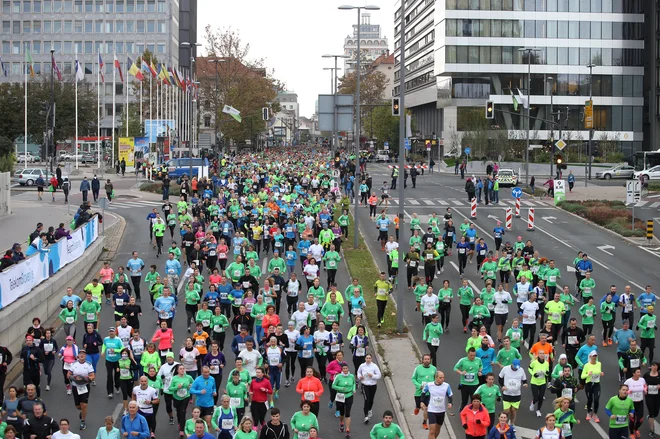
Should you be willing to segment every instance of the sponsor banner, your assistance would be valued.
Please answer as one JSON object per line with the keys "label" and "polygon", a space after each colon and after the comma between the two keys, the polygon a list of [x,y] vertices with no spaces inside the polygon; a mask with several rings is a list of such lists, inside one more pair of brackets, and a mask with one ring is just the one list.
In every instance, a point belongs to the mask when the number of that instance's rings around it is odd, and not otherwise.
{"label": "sponsor banner", "polygon": [[62,239],[55,244],[48,247],[50,251],[37,253],[18,264],[11,266],[0,274],[0,309],[4,308],[30,292],[33,288],[56,273],[67,264],[83,256],[85,251],[98,237],[98,217],[94,216],[92,220],[71,233],[71,239]]}
{"label": "sponsor banner", "polygon": [[134,152],[135,154],[134,137],[120,137],[118,148],[119,154],[118,161],[124,160],[128,168],[134,166]]}

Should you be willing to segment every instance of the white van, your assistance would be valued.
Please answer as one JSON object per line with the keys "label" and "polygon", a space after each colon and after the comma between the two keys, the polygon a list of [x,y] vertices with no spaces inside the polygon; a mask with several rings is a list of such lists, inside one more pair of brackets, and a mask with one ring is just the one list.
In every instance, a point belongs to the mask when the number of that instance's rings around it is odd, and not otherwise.
{"label": "white van", "polygon": [[378,162],[390,162],[390,157],[387,150],[378,150],[376,153],[375,157],[375,161]]}

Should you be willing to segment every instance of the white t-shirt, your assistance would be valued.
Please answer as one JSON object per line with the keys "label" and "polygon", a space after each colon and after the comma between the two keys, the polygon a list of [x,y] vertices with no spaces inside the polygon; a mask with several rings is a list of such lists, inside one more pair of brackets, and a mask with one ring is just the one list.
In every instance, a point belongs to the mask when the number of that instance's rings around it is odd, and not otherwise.
{"label": "white t-shirt", "polygon": [[508,303],[512,301],[510,293],[505,291],[500,291],[495,292],[493,297],[495,304],[495,314],[507,314],[509,310],[508,307]]}
{"label": "white t-shirt", "polygon": [[519,281],[516,285],[517,303],[523,303],[528,300],[529,293],[531,285],[528,281],[524,284],[520,282]]}
{"label": "white t-shirt", "polygon": [[318,276],[319,269],[318,265],[314,264],[310,264],[306,265],[303,271],[307,279],[311,281],[317,278]]}
{"label": "white t-shirt", "polygon": [[262,356],[257,350],[253,349],[249,351],[245,349],[240,352],[238,357],[243,360],[243,365],[248,372],[249,372],[251,377],[256,377],[256,368],[258,367],[258,363]]}
{"label": "white t-shirt", "polygon": [[427,383],[426,389],[430,395],[429,402],[428,411],[432,413],[445,413],[446,409],[446,397],[452,396],[452,391],[448,383],[444,382],[440,385],[436,385],[435,382]]}
{"label": "white t-shirt", "polygon": [[521,309],[523,316],[525,315],[528,317],[523,317],[522,324],[536,324],[536,312],[539,308],[538,302],[532,302],[526,301],[521,305]]}
{"label": "white t-shirt", "polygon": [[646,385],[645,379],[640,377],[638,380],[634,380],[631,378],[627,379],[624,384],[629,387],[630,396],[633,402],[639,402],[644,400],[644,388]]}
{"label": "white t-shirt", "polygon": [[299,331],[295,330],[291,331],[287,329],[284,333],[287,337],[289,342],[288,346],[285,350],[288,352],[295,352],[296,350],[295,348],[295,344],[300,335]]}
{"label": "white t-shirt", "polygon": [[322,257],[323,251],[323,247],[319,244],[311,244],[309,248],[309,253],[317,260],[318,260]]}
{"label": "white t-shirt", "polygon": [[504,386],[506,389],[502,391],[503,394],[509,396],[520,396],[522,391],[522,383],[524,379],[526,382],[526,375],[524,369],[520,366],[516,371],[510,366],[505,366],[500,372],[499,377],[504,379]]}
{"label": "white t-shirt", "polygon": [[307,326],[308,322],[309,313],[306,311],[299,311],[299,310],[294,312],[291,316],[291,320],[292,320],[296,323],[295,327],[296,331],[300,331],[300,330],[303,326]]}
{"label": "white t-shirt", "polygon": [[421,297],[420,302],[421,310],[425,316],[431,315],[436,313],[436,309],[439,305],[439,300],[437,295],[433,294],[429,296],[425,294]]}
{"label": "white t-shirt", "polygon": [[389,256],[392,251],[392,250],[397,249],[399,248],[399,244],[396,242],[390,242],[388,241],[385,246],[386,252],[387,255]]}
{"label": "white t-shirt", "polygon": [[153,406],[151,401],[158,398],[158,391],[152,387],[148,386],[143,390],[140,385],[133,388],[132,394],[135,395],[138,405],[140,411],[146,414],[153,414]]}
{"label": "white t-shirt", "polygon": [[326,354],[329,350],[329,346],[325,346],[325,342],[330,340],[329,339],[330,332],[325,330],[323,331],[317,330],[313,335],[314,341],[315,339],[315,344],[319,346],[316,347],[324,346],[322,348]]}
{"label": "white t-shirt", "polygon": [[66,434],[62,434],[59,430],[52,435],[52,439],[81,439],[79,435],[75,434],[70,431]]}
{"label": "white t-shirt", "polygon": [[76,361],[71,364],[71,371],[73,376],[78,376],[89,377],[89,375],[94,373],[93,366],[89,363],[85,362],[80,364],[80,361]]}

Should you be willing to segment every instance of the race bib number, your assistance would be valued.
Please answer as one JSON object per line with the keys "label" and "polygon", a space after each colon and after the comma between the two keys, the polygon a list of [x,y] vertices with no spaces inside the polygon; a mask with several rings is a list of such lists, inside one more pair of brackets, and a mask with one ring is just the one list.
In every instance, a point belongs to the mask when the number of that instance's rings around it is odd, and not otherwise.
{"label": "race bib number", "polygon": [[562,424],[562,434],[565,438],[566,437],[572,436],[571,425],[569,422],[566,422]]}
{"label": "race bib number", "polygon": [[68,324],[73,324],[74,322],[74,317],[66,317],[65,322]]}
{"label": "race bib number", "polygon": [[221,259],[226,259],[227,257],[226,253],[222,252],[218,254],[218,258]]}
{"label": "race bib number", "polygon": [[464,376],[464,380],[467,382],[471,382],[475,380],[475,374],[473,373],[466,373]]}
{"label": "race bib number", "polygon": [[593,310],[585,310],[585,316],[590,318],[593,317]]}
{"label": "race bib number", "polygon": [[186,388],[181,388],[177,390],[177,396],[182,397],[180,398],[184,398],[186,397],[188,392]]}
{"label": "race bib number", "polygon": [[333,353],[338,352],[340,350],[340,346],[339,344],[335,344],[330,346],[330,351]]}
{"label": "race bib number", "polygon": [[215,332],[219,332],[217,333],[224,332],[224,327],[220,325],[214,325],[213,330]]}
{"label": "race bib number", "polygon": [[647,323],[647,329],[654,329],[655,327],[655,320],[649,320]]}
{"label": "race bib number", "polygon": [[246,281],[245,280],[242,284],[244,289],[245,288],[246,289],[250,287],[250,282]]}
{"label": "race bib number", "polygon": [[220,367],[217,365],[211,365],[209,369],[210,369],[210,373],[216,375],[220,373]]}
{"label": "race bib number", "polygon": [[240,270],[234,270],[234,276],[235,278],[239,278],[240,276]]}
{"label": "race bib number", "polygon": [[411,268],[415,268],[417,263],[415,262],[417,261],[412,261],[412,259],[409,263],[409,265]]}
{"label": "race bib number", "polygon": [[366,349],[363,347],[359,347],[357,348],[356,349],[356,356],[365,356],[366,354]]}
{"label": "race bib number", "polygon": [[214,250],[209,250],[209,256],[213,257],[216,256],[216,251]]}
{"label": "race bib number", "polygon": [[53,343],[45,343],[43,344],[44,352],[47,354],[53,351],[53,347],[54,347]]}
{"label": "race bib number", "polygon": [[210,320],[206,319],[201,321],[203,322],[202,323],[203,327],[209,327],[210,325]]}
{"label": "race bib number", "polygon": [[241,398],[235,397],[231,397],[230,400],[230,405],[231,407],[236,408],[240,406],[241,402]]}
{"label": "race bib number", "polygon": [[495,312],[499,314],[504,314],[508,312],[508,308],[506,304],[502,303],[498,303],[495,307]]}
{"label": "race bib number", "polygon": [[343,393],[337,393],[335,399],[336,402],[339,402],[344,403],[346,399],[346,395]]}
{"label": "race bib number", "polygon": [[233,419],[222,419],[221,428],[223,430],[229,430],[233,429],[234,425],[234,423]]}
{"label": "race bib number", "polygon": [[304,399],[309,401],[313,401],[315,398],[315,392],[311,391],[306,391],[308,392],[304,392]]}
{"label": "race bib number", "polygon": [[311,349],[307,349],[302,351],[302,357],[305,358],[311,358],[313,357],[313,353]]}
{"label": "race bib number", "polygon": [[548,281],[552,283],[555,283],[557,279],[557,276],[553,275],[552,275],[548,277]]}
{"label": "race bib number", "polygon": [[632,392],[631,397],[634,402],[638,402],[643,400],[643,392],[641,391],[634,391],[636,392]]}
{"label": "race bib number", "polygon": [[561,314],[556,312],[551,314],[552,318],[552,320],[560,320],[561,316]]}
{"label": "race bib number", "polygon": [[573,395],[573,389],[569,388],[563,388],[561,394],[562,397],[572,399]]}
{"label": "race bib number", "polygon": [[591,382],[594,383],[599,383],[601,378],[600,373],[592,373],[591,376]]}
{"label": "race bib number", "polygon": [[658,393],[658,385],[648,385],[648,391],[647,389],[648,394],[653,395],[657,395]]}
{"label": "race bib number", "polygon": [[76,388],[78,395],[82,395],[88,393],[88,389],[87,385],[76,385]]}
{"label": "race bib number", "polygon": [[427,254],[426,257],[426,259],[430,261],[431,260],[433,260],[433,255],[431,254]]}
{"label": "race bib number", "polygon": [[521,336],[522,335],[518,332],[513,332],[512,334],[512,338],[515,342],[516,341],[520,340]]}
{"label": "race bib number", "polygon": [[[238,343],[238,348],[239,352],[240,352],[246,349],[246,344],[244,343]],[[239,330],[240,332],[240,329]]]}
{"label": "race bib number", "polygon": [[486,272],[487,277],[494,277],[494,271],[490,270]]}
{"label": "race bib number", "polygon": [[628,417],[624,415],[616,415],[615,423],[618,424],[628,424]]}
{"label": "race bib number", "polygon": [[309,436],[309,432],[305,432],[299,431],[298,434],[298,439],[309,439],[310,435]]}
{"label": "race bib number", "polygon": [[120,377],[122,378],[126,378],[131,376],[131,371],[128,369],[120,369]]}
{"label": "race bib number", "polygon": [[578,343],[578,337],[576,336],[568,336],[568,342],[569,344],[574,345]]}
{"label": "race bib number", "polygon": [[89,313],[86,313],[86,317],[88,321],[92,321],[95,320],[96,316],[96,313],[91,312],[87,312]]}
{"label": "race bib number", "polygon": [[638,359],[630,359],[630,364],[631,368],[639,368],[640,366],[640,360]]}
{"label": "race bib number", "polygon": [[517,380],[508,380],[506,384],[507,390],[514,391],[519,391],[521,386],[521,381]]}
{"label": "race bib number", "polygon": [[387,294],[387,293],[386,289],[382,288],[380,288],[377,290],[377,294],[380,296],[386,296]]}
{"label": "race bib number", "polygon": [[64,363],[63,365],[63,369],[68,371],[71,370],[72,370],[72,364],[70,363]]}
{"label": "race bib number", "polygon": [[328,261],[328,268],[332,269],[336,269],[336,261],[332,260],[333,261]]}
{"label": "race bib number", "polygon": [[438,338],[432,338],[431,343],[432,346],[437,346],[435,347],[439,346],[440,342],[440,339]]}

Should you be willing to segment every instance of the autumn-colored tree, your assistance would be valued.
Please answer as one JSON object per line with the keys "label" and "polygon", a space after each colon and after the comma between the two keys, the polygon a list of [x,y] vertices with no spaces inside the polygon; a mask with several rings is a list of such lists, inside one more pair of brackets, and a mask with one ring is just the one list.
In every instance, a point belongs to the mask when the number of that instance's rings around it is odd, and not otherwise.
{"label": "autumn-colored tree", "polygon": [[[386,86],[387,87],[389,80],[385,74],[381,72],[375,71],[361,76],[360,87],[360,98],[362,125],[360,130],[364,133],[370,134],[370,130],[365,130],[365,120],[370,116],[370,112],[374,110],[375,105],[385,104],[383,97]],[[357,86],[355,72],[353,71],[340,78],[338,88],[340,94],[355,95]]]}
{"label": "autumn-colored tree", "polygon": [[[196,67],[197,77],[200,83],[200,98],[209,104],[205,110],[215,113],[219,131],[227,138],[241,143],[248,139],[254,140],[259,132],[263,132],[266,128],[261,111],[263,107],[269,107],[272,115],[280,110],[275,100],[278,91],[284,89],[284,84],[274,78],[274,72],[266,70],[264,59],[250,59],[250,44],[243,42],[238,32],[231,29],[217,29],[207,26],[205,30],[205,48],[209,58],[199,58]],[[231,106],[241,112],[242,123],[237,122],[232,116],[221,112],[225,104]],[[210,62],[219,59],[218,63]]]}

